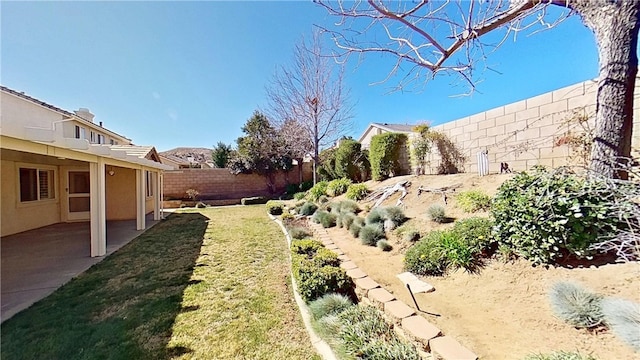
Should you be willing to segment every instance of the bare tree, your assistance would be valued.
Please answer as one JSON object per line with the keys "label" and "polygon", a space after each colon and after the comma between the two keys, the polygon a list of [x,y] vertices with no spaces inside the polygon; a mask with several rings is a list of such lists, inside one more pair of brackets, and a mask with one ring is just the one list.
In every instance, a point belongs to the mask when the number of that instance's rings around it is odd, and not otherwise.
{"label": "bare tree", "polygon": [[[315,32],[310,42],[303,39],[294,47],[293,62],[288,66],[281,66],[277,70],[266,89],[268,101],[267,110],[276,127],[281,128],[296,124],[305,131],[297,132],[297,136],[303,136],[307,139],[288,139],[297,145],[310,146],[304,151],[313,155],[314,164],[318,162],[320,149],[333,143],[346,131],[351,124],[353,106],[350,104],[348,91],[345,87],[343,82],[344,68],[331,57],[325,56],[319,34]],[[316,170],[314,165],[314,183],[316,179]]]}
{"label": "bare tree", "polygon": [[[595,35],[599,54],[599,72],[596,108],[596,127],[594,135],[590,167],[592,171],[611,178],[626,178],[627,172],[616,170],[619,162],[630,158],[633,108],[633,94],[638,63],[637,52],[638,32],[640,24],[640,0],[517,0],[505,1],[497,0],[475,1],[464,0],[450,1],[387,1],[383,0],[349,1],[313,0],[341,20],[337,23],[338,31],[324,29],[332,34],[336,44],[345,54],[386,53],[398,59],[386,79],[394,76],[402,64],[411,64],[411,68],[399,86],[404,86],[407,82],[422,81],[443,72],[456,74],[473,88],[477,76],[475,71],[485,58],[509,36],[525,30],[550,29],[569,16],[577,14]],[[560,15],[551,16],[547,13],[552,6],[563,10]],[[490,33],[497,34],[499,29],[503,31],[498,38],[485,36]],[[379,41],[375,36],[385,38]]]}

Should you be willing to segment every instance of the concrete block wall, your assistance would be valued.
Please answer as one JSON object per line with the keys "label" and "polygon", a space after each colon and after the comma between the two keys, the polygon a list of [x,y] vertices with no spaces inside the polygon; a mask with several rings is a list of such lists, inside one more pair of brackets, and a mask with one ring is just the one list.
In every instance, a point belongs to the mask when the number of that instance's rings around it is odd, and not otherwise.
{"label": "concrete block wall", "polygon": [[[265,177],[255,174],[244,174],[234,175],[230,173],[228,169],[182,169],[164,172],[164,183],[163,190],[165,199],[177,199],[186,198],[186,191],[191,188],[198,191],[202,199],[216,200],[227,199],[237,199],[254,196],[269,196],[270,194]],[[299,183],[298,167],[294,166],[292,170],[286,173],[278,173],[275,177],[276,188],[280,191],[284,190],[288,183]],[[303,163],[302,174],[304,181],[311,180],[313,176],[311,163]]]}
{"label": "concrete block wall", "polygon": [[[576,155],[565,145],[554,146],[554,140],[565,134],[568,129],[566,119],[576,112],[583,113],[590,117],[592,127],[595,111],[597,81],[590,80],[553,91],[432,127],[444,133],[461,149],[466,158],[463,172],[477,172],[477,153],[487,150],[489,159],[489,172],[499,172],[501,162],[507,162],[511,169],[519,171],[527,170],[536,165],[555,167],[570,165],[570,159]],[[640,147],[640,101],[636,100],[634,104],[633,146],[638,156]],[[426,173],[435,173],[440,160],[438,156],[433,155]],[[636,81],[635,100],[640,96],[640,81]]]}

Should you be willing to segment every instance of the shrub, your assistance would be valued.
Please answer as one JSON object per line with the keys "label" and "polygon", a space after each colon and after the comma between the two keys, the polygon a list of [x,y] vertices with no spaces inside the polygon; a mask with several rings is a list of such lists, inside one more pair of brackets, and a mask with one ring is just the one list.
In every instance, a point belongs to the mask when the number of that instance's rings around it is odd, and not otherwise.
{"label": "shrub", "polygon": [[299,213],[302,215],[308,216],[313,215],[316,211],[318,207],[314,203],[310,202],[306,202],[299,208]]}
{"label": "shrub", "polygon": [[411,247],[404,256],[405,267],[407,270],[420,275],[443,275],[449,267],[456,268],[463,268],[468,271],[474,271],[478,265],[478,259],[479,253],[474,252],[473,248],[452,230],[444,231],[433,231],[429,233],[422,239]]}
{"label": "shrub", "polygon": [[343,227],[348,230],[349,230],[351,225],[356,217],[356,215],[352,213],[344,213],[341,220],[342,226]]}
{"label": "shrub", "polygon": [[622,229],[627,228],[629,222],[634,223],[632,216],[638,213],[638,205],[626,199],[626,187],[617,187],[598,179],[583,179],[566,171],[558,171],[551,173],[538,167],[533,173],[520,173],[502,184],[493,200],[491,211],[495,221],[494,233],[499,243],[513,248],[514,252],[536,264],[543,263],[551,263],[570,254],[580,257],[590,255],[589,246],[598,241],[611,239]]}
{"label": "shrub", "polygon": [[249,197],[247,198],[242,198],[241,200],[241,204],[244,205],[260,204],[264,204],[269,200],[265,197]]}
{"label": "shrub", "polygon": [[475,253],[479,253],[487,250],[493,242],[491,234],[493,223],[490,219],[479,217],[470,217],[472,218],[463,219],[456,221],[454,225],[453,230],[464,242],[468,244]]}
{"label": "shrub", "polygon": [[430,206],[427,210],[427,212],[429,219],[437,223],[444,223],[447,219],[445,212],[445,209],[440,205],[435,204]]}
{"label": "shrub", "polygon": [[603,321],[603,315],[601,309],[601,303],[602,297],[588,291],[576,284],[568,282],[557,282],[550,291],[549,297],[552,310],[557,317],[573,326],[580,328],[590,328],[600,325]]}
{"label": "shrub", "polygon": [[344,178],[339,179],[335,179],[330,181],[327,186],[326,191],[327,195],[334,197],[344,194],[352,183],[351,179]]}
{"label": "shrub", "polygon": [[370,169],[370,166],[366,150],[361,150],[361,144],[354,140],[350,139],[343,139],[334,153],[334,172],[337,177],[347,178],[353,181],[359,182],[366,180]]}
{"label": "shrub", "polygon": [[446,260],[437,245],[437,239],[433,236],[427,235],[424,239],[420,240],[407,250],[404,260],[404,266],[406,270],[419,275],[442,275],[446,270],[447,265]]}
{"label": "shrub", "polygon": [[313,257],[317,253],[318,249],[323,247],[322,243],[316,240],[310,239],[301,240],[293,241],[290,248],[293,254],[304,255],[309,258]]}
{"label": "shrub", "polygon": [[316,252],[313,258],[314,263],[319,267],[330,266],[339,267],[341,261],[338,259],[338,255],[334,252],[324,247],[320,247]]}
{"label": "shrub", "polygon": [[292,195],[295,200],[301,200],[305,198],[306,194],[305,192],[298,192]]}
{"label": "shrub", "polygon": [[350,213],[357,214],[360,210],[360,209],[358,205],[355,201],[349,200],[344,200],[340,202],[340,211]]}
{"label": "shrub", "polygon": [[640,304],[621,299],[611,298],[606,298],[601,301],[601,309],[604,317],[604,321],[616,336],[617,336],[624,342],[633,348],[636,352],[640,352]]}
{"label": "shrub", "polygon": [[369,156],[373,180],[379,181],[391,176],[402,175],[402,166],[400,162],[400,155],[405,149],[408,139],[406,134],[398,133],[385,133],[373,136],[370,147]]}
{"label": "shrub", "polygon": [[346,274],[345,270],[339,267],[329,266],[319,267],[307,261],[297,266],[294,272],[301,297],[307,301],[312,301],[328,293],[337,293],[346,295],[350,293],[353,287],[353,283],[350,277]]}
{"label": "shrub", "polygon": [[387,252],[392,250],[393,247],[389,243],[387,240],[382,239],[377,241],[376,246],[383,251]]}
{"label": "shrub", "polygon": [[471,213],[483,210],[489,210],[491,203],[491,198],[487,194],[480,190],[470,190],[461,192],[456,196],[457,203],[466,213]]}
{"label": "shrub", "polygon": [[313,217],[314,222],[322,224],[323,227],[326,228],[332,227],[336,225],[336,221],[337,219],[336,215],[323,210],[319,210],[317,211],[316,211]]}
{"label": "shrub", "polygon": [[420,238],[420,234],[418,231],[414,230],[410,230],[403,233],[403,240],[409,242],[415,242],[419,240]]}
{"label": "shrub", "polygon": [[346,194],[346,198],[349,199],[357,201],[363,200],[369,193],[369,191],[366,185],[367,184],[351,184],[348,188]]}
{"label": "shrub", "polygon": [[303,239],[311,236],[312,235],[310,231],[306,228],[301,226],[296,226],[291,228],[290,227],[289,232],[290,236],[294,239]]}
{"label": "shrub", "polygon": [[368,224],[361,228],[359,233],[359,237],[363,245],[376,246],[378,240],[385,238],[385,233],[382,227],[378,224]]}
{"label": "shrub", "polygon": [[301,192],[305,192],[312,188],[313,186],[313,181],[311,180],[307,180],[309,181],[304,181],[299,185],[299,189]]}
{"label": "shrub", "polygon": [[596,358],[590,355],[582,355],[576,352],[569,352],[562,351],[558,352],[555,352],[547,354],[535,354],[526,356],[523,360],[597,360]]}
{"label": "shrub", "polygon": [[400,207],[396,206],[390,206],[382,208],[382,215],[384,220],[389,220],[394,223],[396,227],[400,225],[406,221],[406,217],[403,211]]}
{"label": "shrub", "polygon": [[358,238],[361,230],[362,226],[355,222],[354,222],[350,225],[349,230],[349,231],[354,238]]}
{"label": "shrub", "polygon": [[384,220],[384,212],[382,208],[378,207],[372,209],[369,213],[365,219],[365,221],[367,225],[372,224],[383,224]]}
{"label": "shrub", "polygon": [[315,300],[308,305],[310,309],[312,317],[316,320],[329,316],[336,315],[354,305],[349,298],[342,295],[333,293],[329,293]]}
{"label": "shrub", "polygon": [[284,203],[280,201],[270,200],[266,202],[266,208],[268,213],[272,215],[280,215],[283,213]]}
{"label": "shrub", "polygon": [[287,195],[293,195],[299,191],[299,187],[298,184],[287,184],[285,188],[285,191]]}
{"label": "shrub", "polygon": [[329,183],[326,181],[319,181],[321,182],[317,182],[315,186],[308,190],[308,195],[311,201],[318,201],[321,196],[326,195],[326,193],[327,187]]}

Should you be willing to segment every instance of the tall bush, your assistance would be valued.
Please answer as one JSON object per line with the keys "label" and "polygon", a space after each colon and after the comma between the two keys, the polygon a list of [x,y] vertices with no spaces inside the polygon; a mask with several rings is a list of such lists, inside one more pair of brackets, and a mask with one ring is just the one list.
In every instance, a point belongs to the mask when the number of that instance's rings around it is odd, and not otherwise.
{"label": "tall bush", "polygon": [[373,136],[370,147],[369,156],[371,166],[372,178],[377,181],[383,180],[392,175],[394,176],[402,174],[402,165],[400,159],[402,152],[405,151],[407,140],[407,135],[400,133],[385,133]]}
{"label": "tall bush", "polygon": [[336,176],[349,179],[355,182],[361,182],[367,180],[370,169],[370,164],[368,159],[366,150],[362,151],[360,143],[352,139],[343,139],[335,153],[335,171]]}
{"label": "tall bush", "polygon": [[633,217],[639,213],[639,206],[624,194],[625,188],[612,186],[603,180],[582,178],[563,169],[557,170],[551,173],[542,168],[536,168],[532,173],[522,172],[501,185],[492,203],[491,212],[495,220],[494,233],[500,244],[512,248],[516,254],[530,260],[534,263],[552,263],[570,254],[579,257],[590,255],[589,246],[605,239],[610,239],[636,221]]}
{"label": "tall bush", "polygon": [[366,184],[351,184],[348,188],[346,194],[346,198],[349,199],[357,201],[363,200],[369,193],[369,192],[368,188]]}

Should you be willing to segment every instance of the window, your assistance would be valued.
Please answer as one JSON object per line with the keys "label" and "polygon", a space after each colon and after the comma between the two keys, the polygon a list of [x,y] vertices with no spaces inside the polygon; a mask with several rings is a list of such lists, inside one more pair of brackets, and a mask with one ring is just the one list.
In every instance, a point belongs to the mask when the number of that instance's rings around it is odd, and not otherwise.
{"label": "window", "polygon": [[20,167],[19,170],[20,198],[20,202],[25,202],[55,199],[55,170],[34,168]]}
{"label": "window", "polygon": [[153,195],[153,173],[149,171],[145,171],[146,175],[146,196],[148,197],[152,197]]}
{"label": "window", "polygon": [[96,143],[96,133],[92,131],[90,133],[90,142],[92,143]]}
{"label": "window", "polygon": [[98,135],[98,144],[103,144],[105,143],[105,139],[103,135],[99,134]]}
{"label": "window", "polygon": [[85,130],[84,128],[76,125],[75,128],[75,138],[78,139],[86,139],[86,135]]}
{"label": "window", "polygon": [[115,145],[116,144],[114,140],[112,139],[110,139],[110,143],[111,145]]}

